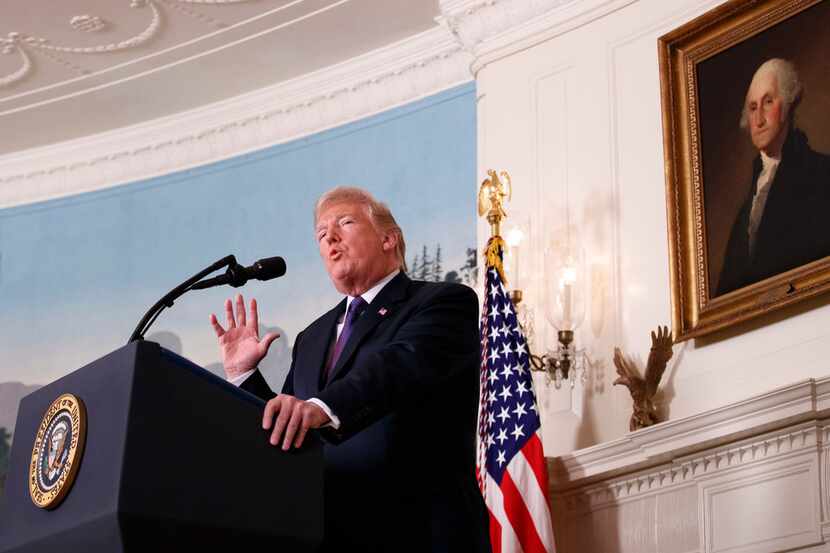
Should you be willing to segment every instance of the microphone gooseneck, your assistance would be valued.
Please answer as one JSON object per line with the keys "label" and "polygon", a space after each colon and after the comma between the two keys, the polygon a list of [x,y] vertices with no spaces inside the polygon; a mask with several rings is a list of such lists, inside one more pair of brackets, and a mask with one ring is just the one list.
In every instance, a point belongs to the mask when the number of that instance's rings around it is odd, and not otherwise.
{"label": "microphone gooseneck", "polygon": [[[142,318],[129,338],[128,343],[143,339],[147,331],[165,307],[172,307],[176,299],[191,290],[202,289],[227,284],[237,287],[244,285],[248,280],[253,279],[264,281],[279,277],[286,273],[286,262],[280,257],[265,258],[258,261],[249,267],[245,267],[237,263],[236,259],[232,254],[219,260],[190,278],[170,291],[150,308]],[[203,280],[208,274],[227,266],[226,274]]]}

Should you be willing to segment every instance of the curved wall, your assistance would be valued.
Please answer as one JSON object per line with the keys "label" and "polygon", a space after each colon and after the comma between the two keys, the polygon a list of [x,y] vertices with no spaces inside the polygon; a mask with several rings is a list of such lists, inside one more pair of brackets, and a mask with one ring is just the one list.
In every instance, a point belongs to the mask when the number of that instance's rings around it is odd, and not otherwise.
{"label": "curved wall", "polygon": [[[289,346],[300,329],[339,300],[319,261],[311,223],[313,203],[322,192],[337,184],[358,184],[390,204],[406,236],[410,266],[417,256],[416,277],[462,279],[469,252],[476,244],[475,209],[471,201],[476,179],[476,133],[475,88],[472,82],[347,125],[231,159],[117,187],[34,204],[0,210],[0,296],[3,306],[0,328],[4,354],[0,366],[0,381],[42,385],[122,345],[147,307],[175,285],[217,259],[233,252],[244,265],[275,254],[285,257],[289,269],[285,277],[268,283],[250,283],[243,291],[259,298],[263,326],[279,327],[284,336],[274,344],[266,372],[273,387],[280,387],[288,363]],[[221,314],[223,300],[235,291],[228,288],[189,293],[161,315],[149,336],[218,372],[219,353],[207,319],[211,311]],[[17,402],[0,406],[0,426],[9,426]],[[434,261],[440,245],[440,264]],[[424,250],[430,263],[422,263]]]}

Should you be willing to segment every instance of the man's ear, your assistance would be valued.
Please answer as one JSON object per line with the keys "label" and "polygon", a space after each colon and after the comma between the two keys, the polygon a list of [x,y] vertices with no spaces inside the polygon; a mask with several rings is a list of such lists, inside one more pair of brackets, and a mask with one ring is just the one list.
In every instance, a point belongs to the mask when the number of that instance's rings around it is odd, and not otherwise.
{"label": "man's ear", "polygon": [[393,251],[397,246],[398,242],[398,238],[397,233],[392,232],[388,232],[384,234],[382,241],[382,248],[384,252]]}

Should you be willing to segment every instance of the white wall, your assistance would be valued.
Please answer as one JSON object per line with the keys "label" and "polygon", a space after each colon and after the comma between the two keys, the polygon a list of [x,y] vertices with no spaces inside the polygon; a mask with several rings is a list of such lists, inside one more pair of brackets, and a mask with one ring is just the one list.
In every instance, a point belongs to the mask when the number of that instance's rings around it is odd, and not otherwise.
{"label": "white wall", "polygon": [[[303,110],[283,110],[262,100],[271,90],[166,120],[0,159],[0,205],[8,207],[86,191],[195,166],[279,143],[453,86],[470,78],[469,61],[476,76],[478,100],[478,180],[488,168],[507,169],[514,179],[514,201],[506,207],[515,218],[530,217],[534,255],[524,255],[523,276],[537,273],[525,288],[526,303],[535,308],[537,330],[536,352],[553,345],[551,328],[545,323],[540,274],[545,265],[544,244],[549,237],[560,237],[570,222],[572,236],[580,237],[590,266],[591,293],[586,321],[577,332],[577,341],[592,360],[588,386],[558,391],[538,378],[546,455],[554,456],[626,435],[631,404],[627,389],[611,385],[616,376],[612,360],[614,345],[644,364],[649,348],[649,331],[671,320],[657,38],[721,3],[717,0],[439,0],[441,27],[388,49],[363,56],[334,71],[332,89],[346,93],[325,97],[318,95],[325,70],[287,88],[293,105],[304,106]],[[693,415],[808,378],[828,375],[830,306],[800,307],[756,324],[746,324],[727,335],[677,344],[661,390],[671,419]],[[484,247],[489,232],[483,219],[478,226],[479,246]],[[478,183],[470,183],[471,209]]]}
{"label": "white wall", "polygon": [[[575,1],[568,4],[575,10],[599,6],[604,13],[594,13],[570,24],[561,16],[547,31],[537,31],[534,40],[515,38],[512,49],[501,44],[488,51],[486,41],[477,46],[479,176],[490,167],[511,172],[515,197],[506,209],[516,217],[530,216],[534,254],[524,258],[523,274],[537,273],[525,290],[526,301],[535,308],[537,331],[546,329],[535,345],[553,346],[553,330],[544,322],[541,272],[545,264],[543,243],[551,237],[561,237],[569,220],[572,234],[585,248],[591,290],[585,321],[576,333],[578,345],[584,347],[593,365],[587,386],[558,391],[537,378],[546,455],[553,457],[627,434],[631,403],[627,388],[611,385],[616,376],[612,358],[615,345],[644,365],[650,345],[649,331],[671,323],[671,309],[657,38],[720,3],[712,0],[641,0],[624,2]],[[810,377],[820,377],[830,373],[830,306],[789,310],[786,316],[746,325],[716,339],[694,340],[676,345],[661,387],[671,420],[686,417]],[[479,227],[479,244],[483,247],[490,233],[483,220]]]}

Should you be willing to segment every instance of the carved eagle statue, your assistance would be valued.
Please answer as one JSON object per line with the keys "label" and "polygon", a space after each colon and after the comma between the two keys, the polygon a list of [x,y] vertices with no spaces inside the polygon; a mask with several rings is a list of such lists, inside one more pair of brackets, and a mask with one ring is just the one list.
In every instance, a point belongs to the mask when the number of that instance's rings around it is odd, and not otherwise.
{"label": "carved eagle statue", "polygon": [[637,368],[625,358],[619,348],[615,348],[614,361],[619,377],[614,381],[614,385],[623,385],[628,388],[633,400],[633,414],[631,415],[629,427],[631,431],[650,426],[658,422],[656,409],[653,399],[657,392],[660,380],[673,353],[672,348],[672,339],[667,327],[663,326],[651,332],[652,345],[649,355],[645,372],[645,378],[641,377]]}

